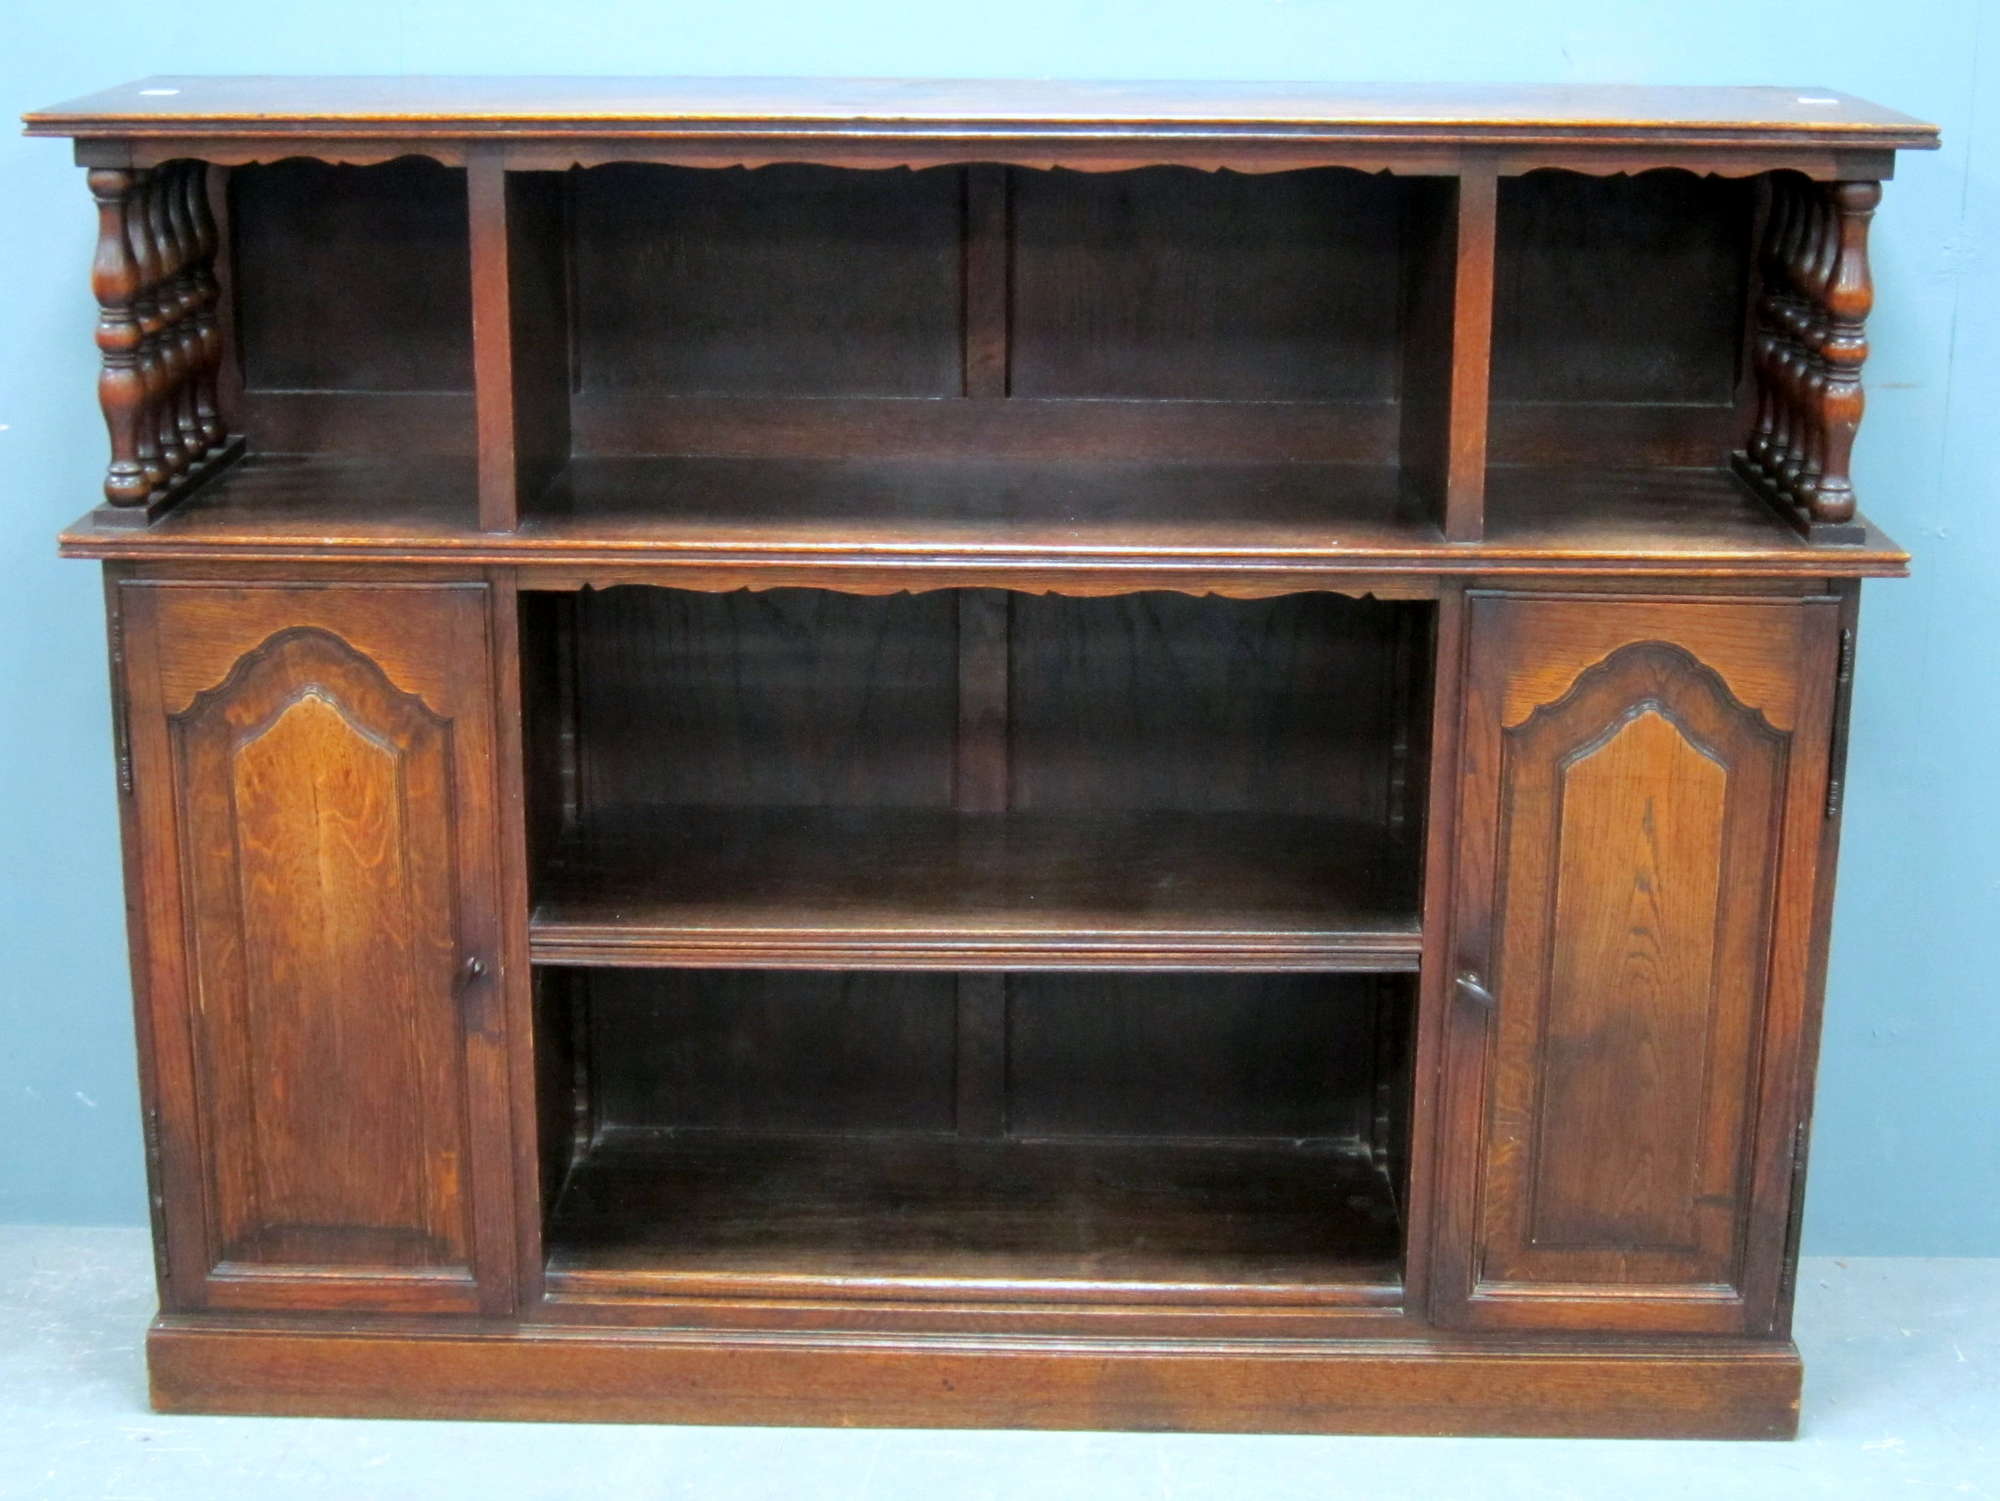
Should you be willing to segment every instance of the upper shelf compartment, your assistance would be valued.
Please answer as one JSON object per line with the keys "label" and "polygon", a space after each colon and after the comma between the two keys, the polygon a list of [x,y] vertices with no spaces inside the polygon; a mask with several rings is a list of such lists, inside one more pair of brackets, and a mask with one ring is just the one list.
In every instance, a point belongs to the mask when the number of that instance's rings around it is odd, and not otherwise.
{"label": "upper shelf compartment", "polygon": [[[1067,463],[1076,477],[1067,520],[1086,529],[1103,522],[1093,497],[1130,488],[1102,465],[1244,461],[1313,464],[1328,526],[1401,497],[1413,518],[1435,515],[1447,444],[1439,392],[1449,370],[1449,245],[1457,184],[1328,168],[1257,176],[1167,166],[1103,174],[980,166],[880,171],[789,165],[723,170],[630,164],[506,176],[494,196],[490,243],[505,243],[508,381],[492,389],[488,419],[514,436],[513,468],[484,475],[495,530],[594,504],[674,511],[678,475],[688,459],[919,461],[945,464],[933,504],[941,520],[963,508],[948,479],[951,463]],[[1228,517],[1241,503],[1222,485],[1189,513],[1125,514],[1132,521]]]}
{"label": "upper shelf compartment", "polygon": [[383,164],[351,167],[304,159],[241,167],[217,179],[227,203],[235,348],[229,375],[240,389],[237,424],[256,454],[472,454],[475,445],[471,259],[465,172],[415,157]]}
{"label": "upper shelf compartment", "polygon": [[[222,506],[232,538],[294,524],[374,463],[407,507],[410,557],[470,530],[486,549],[553,538],[617,564],[733,563],[783,538],[830,555],[1079,567],[1346,568],[1363,544],[1405,568],[1473,562],[1453,550],[1532,532],[1551,554],[1613,564],[1623,543],[1550,533],[1551,506],[1587,476],[1608,495],[1726,503],[1695,530],[1736,527],[1736,464],[1816,541],[1865,541],[1842,470],[1858,414],[1867,215],[1896,148],[1934,144],[1930,126],[1823,91],[1487,89],[692,81],[152,80],[30,117],[31,133],[76,135],[100,209],[100,331],[116,516],[128,523],[200,488],[172,524],[112,543],[102,516],[72,549],[121,557]],[[185,373],[197,352],[250,465],[180,477],[147,453],[202,416]],[[163,183],[215,205],[219,248],[191,268],[155,204]],[[279,490],[302,502],[288,519],[249,513]],[[214,274],[216,332],[203,325],[203,273]],[[435,486],[438,457],[470,466]]]}
{"label": "upper shelf compartment", "polygon": [[1598,468],[1719,467],[1740,440],[1738,419],[1758,182],[1662,171],[1611,179],[1549,170],[1499,182],[1492,350],[1490,463],[1501,465],[1588,463]]}

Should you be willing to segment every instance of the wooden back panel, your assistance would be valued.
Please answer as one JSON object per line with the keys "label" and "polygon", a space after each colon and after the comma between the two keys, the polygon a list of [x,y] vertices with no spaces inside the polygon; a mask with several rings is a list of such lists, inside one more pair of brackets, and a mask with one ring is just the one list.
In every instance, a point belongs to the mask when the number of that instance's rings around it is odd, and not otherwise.
{"label": "wooden back panel", "polygon": [[1411,182],[1333,169],[1252,176],[1162,166],[1124,174],[1010,171],[1012,234],[1010,394],[1020,396],[1190,400],[1393,401],[1398,393],[1403,219]]}
{"label": "wooden back panel", "polygon": [[581,391],[642,390],[660,395],[937,397],[959,394],[961,171],[855,172],[800,165],[724,171],[620,165],[571,174],[576,378]]}
{"label": "wooden back panel", "polygon": [[1382,827],[1403,813],[1395,789],[1411,754],[1405,705],[1423,699],[1427,667],[1408,646],[1430,606],[1314,593],[1247,601],[1157,593],[1095,598],[958,591],[873,597],[796,589],[714,594],[630,587],[582,593],[564,624],[535,605],[535,632],[571,631],[575,696],[560,707],[549,683],[531,701],[531,742],[552,755],[561,738],[548,716],[572,715],[570,772],[552,762],[530,801],[544,808],[566,775],[579,813],[630,805],[948,807],[963,799],[971,765],[983,766],[978,806],[1056,811],[1241,811],[1353,818]]}
{"label": "wooden back panel", "polygon": [[[1412,1019],[1406,978],[1392,982],[1402,1000],[1384,1007],[1374,978],[1349,976],[1016,974],[995,980],[1002,1049],[988,1059],[958,1004],[962,979],[940,974],[599,970],[570,972],[563,1034],[580,1025],[589,1050],[579,1082],[592,1128],[804,1134],[946,1133],[1044,1138],[1105,1136],[1376,1140],[1378,1094],[1407,1087],[1393,1067]],[[961,1114],[960,1085],[980,1070],[991,1070],[991,1113]],[[1384,1166],[1401,1147],[1400,1120],[1383,1126]],[[555,1079],[557,1124],[569,1114],[571,1082]]]}
{"label": "wooden back panel", "polygon": [[472,390],[472,357],[467,206],[463,172],[412,158],[369,168],[300,161],[235,169],[230,176],[238,330],[245,383],[250,391],[320,391],[435,392]]}

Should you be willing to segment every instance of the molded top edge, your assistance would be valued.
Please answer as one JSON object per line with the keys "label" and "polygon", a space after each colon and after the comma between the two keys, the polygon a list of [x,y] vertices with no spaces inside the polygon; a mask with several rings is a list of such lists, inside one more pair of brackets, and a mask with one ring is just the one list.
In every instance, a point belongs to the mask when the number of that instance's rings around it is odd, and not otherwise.
{"label": "molded top edge", "polygon": [[1606,144],[1790,145],[1884,149],[1936,147],[1936,126],[1826,88],[1063,81],[725,78],[276,76],[147,78],[27,114],[29,135],[89,138],[184,136],[457,138],[507,136],[582,138],[743,133],[818,136],[1038,135],[1313,136],[1469,145],[1535,143]]}

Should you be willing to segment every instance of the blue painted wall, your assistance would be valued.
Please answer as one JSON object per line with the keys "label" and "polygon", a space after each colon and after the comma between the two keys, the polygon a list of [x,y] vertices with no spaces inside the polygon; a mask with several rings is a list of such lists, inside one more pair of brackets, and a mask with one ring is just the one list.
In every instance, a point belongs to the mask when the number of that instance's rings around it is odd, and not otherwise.
{"label": "blue painted wall", "polygon": [[[1974,0],[1817,0],[1528,0],[1389,5],[1344,0],[1095,0],[992,0],[980,6],[901,0],[604,3],[559,9],[541,0],[357,0],[300,10],[243,0],[99,1],[85,8],[12,0],[0,5],[0,112],[8,115],[149,72],[652,72],[1786,84],[1844,88],[1941,123],[1945,150],[1906,159],[1879,221],[1869,414],[1857,462],[1865,508],[1918,555],[1914,580],[1869,587],[1807,1245],[1831,1254],[2000,1254],[2000,773],[2000,425],[2000,310],[1992,264],[2000,252],[2000,9]],[[96,570],[53,558],[54,532],[89,505],[104,444],[92,401],[91,214],[66,145],[0,137],[0,871],[0,1221],[140,1222],[143,1209]]]}

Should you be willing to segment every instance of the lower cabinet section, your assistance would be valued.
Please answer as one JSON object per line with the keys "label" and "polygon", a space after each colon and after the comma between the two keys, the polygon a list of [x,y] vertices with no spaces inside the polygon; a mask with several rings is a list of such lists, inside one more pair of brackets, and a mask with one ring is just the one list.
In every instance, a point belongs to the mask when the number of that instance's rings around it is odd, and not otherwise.
{"label": "lower cabinet section", "polygon": [[1475,594],[1468,610],[1452,989],[1440,1150],[1445,1170],[1433,1306],[1441,1322],[1467,1328],[1762,1333],[1775,1325],[1804,1100],[1802,1067],[1816,858],[1823,832],[1839,605],[1831,599],[1705,603]]}
{"label": "lower cabinet section", "polygon": [[1795,1425],[1799,1366],[1786,1336],[1788,1240],[1808,1091],[1843,600],[1814,597],[1471,591],[1421,603],[896,596],[516,595],[506,580],[222,583],[133,573],[113,581],[129,854],[164,1301],[152,1348],[156,1401],[169,1410],[1236,1430],[1782,1436]]}
{"label": "lower cabinet section", "polygon": [[153,1055],[150,1100],[169,1307],[447,1312],[511,1307],[510,1193],[505,1058],[496,999],[499,908],[487,589],[483,586],[184,585],[130,580],[117,589],[142,917],[135,946]]}

